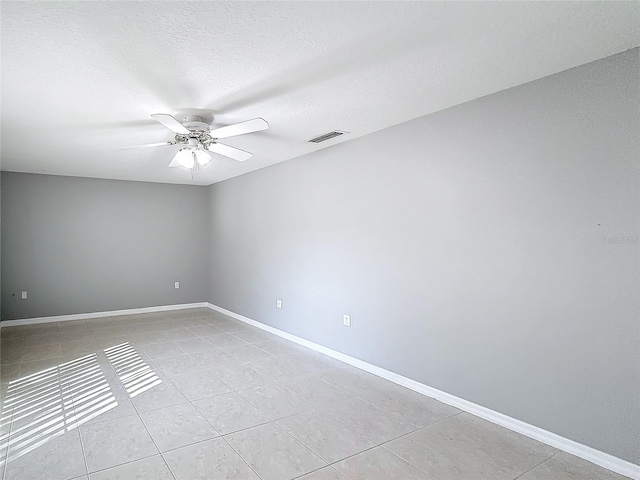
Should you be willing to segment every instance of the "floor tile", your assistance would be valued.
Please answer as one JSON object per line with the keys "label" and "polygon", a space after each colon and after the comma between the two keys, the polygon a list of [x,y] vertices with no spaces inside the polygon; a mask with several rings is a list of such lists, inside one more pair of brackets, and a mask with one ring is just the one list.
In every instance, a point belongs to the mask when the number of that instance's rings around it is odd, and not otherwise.
{"label": "floor tile", "polygon": [[188,355],[187,354],[171,357],[161,358],[154,361],[155,365],[159,367],[166,376],[170,377],[200,370],[204,370],[204,367]]}
{"label": "floor tile", "polygon": [[265,423],[269,423],[270,419],[239,395],[236,393],[230,393],[194,402],[193,404],[209,423],[215,427],[217,431],[223,435]]}
{"label": "floor tile", "polygon": [[377,447],[337,463],[332,466],[350,480],[437,480],[423,472],[381,447]]}
{"label": "floor tile", "polygon": [[[155,365],[145,354],[140,352],[130,344],[127,343],[110,348],[104,350],[104,358],[109,366],[115,371],[119,379],[123,385],[127,393],[131,394],[140,386],[145,383],[148,377],[155,375],[160,371]],[[102,355],[97,355],[99,362]]]}
{"label": "floor tile", "polygon": [[76,356],[89,354],[94,352],[99,349],[98,343],[95,339],[91,338],[91,339],[80,340],[69,342],[62,343],[62,350],[64,356]]}
{"label": "floor tile", "polygon": [[159,408],[185,403],[188,401],[185,397],[171,382],[168,378],[154,372],[149,374],[149,378],[145,380],[146,382],[136,389],[131,388],[128,393],[134,406],[139,413],[153,410]]}
{"label": "floor tile", "polygon": [[193,339],[179,340],[175,343],[186,353],[196,353],[211,350],[217,348],[202,338],[191,338]]}
{"label": "floor tile", "polygon": [[461,410],[395,384],[391,383],[382,388],[374,389],[361,393],[361,397],[380,408],[396,415],[416,425],[421,426],[429,425],[448,417],[461,413]]}
{"label": "floor tile", "polygon": [[175,406],[167,407],[140,414],[141,418],[159,450],[163,452],[213,438],[220,435],[191,404],[181,404]]}
{"label": "floor tile", "polygon": [[219,378],[226,384],[234,390],[237,390],[262,385],[270,381],[267,377],[246,365],[234,360],[235,363],[225,364],[217,366],[207,366],[207,369]]}
{"label": "floor tile", "polygon": [[62,339],[62,343],[69,342],[73,342],[87,340],[97,340],[93,333],[90,329],[86,328],[87,329],[77,329],[61,330],[60,334]]}
{"label": "floor tile", "polygon": [[[0,337],[0,350],[11,349],[24,348],[24,337],[8,338]],[[20,358],[17,359],[20,361]]]}
{"label": "floor tile", "polygon": [[41,324],[29,325],[25,326],[27,336],[39,336],[44,335],[57,334],[59,331],[56,323],[47,323]]}
{"label": "floor tile", "polygon": [[54,370],[59,370],[65,361],[61,356],[56,358],[51,358],[43,360],[24,362],[20,364],[19,378],[24,379],[22,378],[32,377],[44,374],[49,371]]}
{"label": "floor tile", "polygon": [[218,366],[224,364],[236,364],[239,362],[237,360],[227,353],[219,349],[214,347],[214,349],[212,350],[196,353],[191,354],[191,357],[199,363],[206,368]]}
{"label": "floor tile", "polygon": [[87,473],[80,439],[77,428],[64,433],[60,432],[57,436],[41,434],[37,436],[37,441],[33,436],[24,436],[18,439],[12,439],[9,449],[9,458],[6,466],[5,479],[26,479],[33,480],[70,479]]}
{"label": "floor tile", "polygon": [[177,324],[185,328],[207,325],[211,325],[211,320],[206,317],[192,317],[190,318],[179,318],[174,320]]}
{"label": "floor tile", "polygon": [[212,335],[204,337],[206,341],[217,347],[228,347],[242,345],[247,345],[247,342],[236,337],[230,334],[223,333],[221,334]]}
{"label": "floor tile", "polygon": [[326,408],[354,397],[351,394],[333,385],[326,382],[320,378],[314,375],[298,377],[290,380],[280,383],[286,388],[292,391],[305,400],[318,408]]}
{"label": "floor tile", "polygon": [[104,350],[106,349],[115,348],[122,345],[129,345],[133,346],[133,335],[118,335],[120,336],[96,337],[96,340],[100,348]]}
{"label": "floor tile", "polygon": [[250,344],[271,341],[278,338],[277,336],[257,329],[253,330],[243,330],[231,333],[232,335],[241,339]]}
{"label": "floor tile", "polygon": [[157,331],[150,331],[144,334],[144,338],[140,339],[141,338],[136,339],[136,344],[143,348],[150,345],[169,342],[177,340],[171,336],[168,330],[159,330]]}
{"label": "floor tile", "polygon": [[150,359],[155,360],[161,358],[169,357],[179,355],[186,353],[186,352],[182,350],[176,342],[169,341],[169,342],[154,343],[146,345],[140,347],[140,350],[144,352]]}
{"label": "floor tile", "polygon": [[65,328],[76,328],[80,329],[81,328],[88,329],[89,327],[85,319],[79,319],[77,320],[69,320],[57,322],[57,326],[59,331],[63,330]]}
{"label": "floor tile", "polygon": [[256,362],[252,362],[251,366],[255,369],[267,376],[277,381],[281,381],[290,379],[294,377],[306,375],[317,372],[317,369],[309,368],[307,363],[301,360],[300,354],[296,354],[282,357],[276,357]]}
{"label": "floor tile", "polygon": [[212,325],[203,325],[201,326],[197,326],[187,327],[190,331],[201,337],[205,337],[213,335],[223,334],[224,332]]}
{"label": "floor tile", "polygon": [[104,325],[98,328],[92,327],[91,330],[95,338],[99,339],[112,337],[121,336],[123,333],[121,329],[117,328],[113,325]]}
{"label": "floor tile", "polygon": [[275,424],[270,423],[238,432],[225,437],[229,443],[256,472],[263,480],[284,480],[291,479],[320,468],[327,464]]}
{"label": "floor tile", "polygon": [[63,433],[67,428],[75,426],[73,403],[70,391],[64,384],[60,375],[54,371],[51,375],[39,377],[38,381],[21,385],[19,381],[10,385],[7,391],[7,405],[12,407],[11,417],[12,421],[12,437],[31,437],[30,442],[35,443],[35,436],[42,434],[52,436]]}
{"label": "floor tile", "polygon": [[229,333],[243,331],[249,331],[255,328],[243,322],[232,319],[227,318],[224,322],[217,324],[216,327],[224,331]]}
{"label": "floor tile", "polygon": [[417,430],[418,427],[396,416],[377,408],[370,404],[358,398],[354,398],[331,407],[324,411],[339,420],[359,433],[379,444],[408,433]]}
{"label": "floor tile", "polygon": [[157,319],[159,320],[144,323],[143,328],[147,331],[164,331],[176,329],[182,329],[174,321],[167,319]]}
{"label": "floor tile", "polygon": [[315,368],[319,372],[327,370],[341,369],[347,367],[348,365],[336,359],[318,352],[307,349],[307,351],[298,353],[298,355],[304,355],[304,361],[311,367]]}
{"label": "floor tile", "polygon": [[29,362],[61,357],[63,356],[62,348],[60,344],[52,344],[50,345],[45,345],[33,347],[25,347],[22,354],[22,362]]}
{"label": "floor tile", "polygon": [[24,337],[26,333],[24,329],[21,329],[17,327],[4,327],[1,332],[1,341],[5,341],[9,339],[19,339]]}
{"label": "floor tile", "polygon": [[104,367],[96,369],[89,375],[69,380],[69,385],[73,400],[75,418],[80,425],[97,423],[102,421],[116,419],[137,413],[125,390],[113,372],[105,375]]}
{"label": "floor tile", "polygon": [[346,480],[346,477],[345,477],[332,467],[328,466],[315,471],[309,474],[304,475],[296,480]]}
{"label": "floor tile", "polygon": [[198,336],[192,332],[185,328],[179,327],[175,327],[177,328],[172,328],[164,331],[161,333],[165,333],[167,339],[173,341],[182,340],[190,338],[195,338]]}
{"label": "floor tile", "polygon": [[280,426],[328,463],[332,463],[361,452],[375,446],[374,442],[366,438],[334,419],[320,412],[314,411],[289,417],[276,421]]}
{"label": "floor tile", "polygon": [[240,390],[237,393],[273,420],[293,415],[313,409],[310,404],[282,386],[270,382],[262,385]]}
{"label": "floor tile", "polygon": [[176,480],[205,480],[218,479],[241,480],[261,480],[242,459],[223,439],[219,438],[184,447],[167,452],[164,456]]}
{"label": "floor tile", "polygon": [[208,319],[210,323],[220,329],[222,325],[226,325],[239,323],[241,323],[237,321],[224,316],[219,316],[221,317],[214,317],[208,318]]}
{"label": "floor tile", "polygon": [[8,444],[13,407],[11,403],[7,403],[7,396],[8,384],[0,384],[0,475],[2,475],[3,467],[6,456]]}
{"label": "floor tile", "polygon": [[388,443],[385,447],[410,463],[438,478],[445,478],[453,480],[473,478],[479,480],[511,480],[557,453],[555,449],[466,413],[462,413]]}
{"label": "floor tile", "polygon": [[164,312],[169,318],[176,319],[198,317],[208,317],[212,316],[217,313],[210,309],[206,307],[196,307],[192,308],[188,308]]}
{"label": "floor tile", "polygon": [[222,349],[231,355],[235,358],[244,363],[253,362],[268,359],[273,357],[272,355],[252,345],[248,344],[247,345],[243,345],[231,347],[226,347]]}
{"label": "floor tile", "polygon": [[[112,325],[114,321],[114,317],[108,316],[106,317],[94,318],[86,319],[85,321],[86,325],[90,328],[99,328],[106,325]],[[119,318],[123,318],[126,316],[119,316]]]}
{"label": "floor tile", "polygon": [[136,415],[106,421],[80,427],[80,433],[88,469],[90,473],[156,454],[158,451],[140,418]]}
{"label": "floor tile", "polygon": [[156,455],[139,460],[94,473],[89,476],[89,480],[173,480],[174,478],[162,457],[160,455]]}
{"label": "floor tile", "polygon": [[585,479],[594,480],[628,480],[627,477],[622,476],[564,452],[560,453],[521,476],[517,480],[581,480]]}
{"label": "floor tile", "polygon": [[19,373],[21,368],[21,363],[14,363],[12,364],[4,364],[0,365],[0,379],[2,383],[10,382],[15,380],[20,377]]}
{"label": "floor tile", "polygon": [[171,381],[189,401],[193,401],[222,394],[230,392],[232,390],[212,373],[203,369],[171,377]]}
{"label": "floor tile", "polygon": [[26,337],[24,343],[24,347],[37,347],[47,345],[57,344],[62,343],[62,339],[59,333],[51,333],[53,334],[37,335],[30,335]]}
{"label": "floor tile", "polygon": [[383,390],[389,386],[391,382],[353,367],[348,366],[318,373],[318,376],[327,382],[336,386],[356,396],[364,397],[372,390]]}

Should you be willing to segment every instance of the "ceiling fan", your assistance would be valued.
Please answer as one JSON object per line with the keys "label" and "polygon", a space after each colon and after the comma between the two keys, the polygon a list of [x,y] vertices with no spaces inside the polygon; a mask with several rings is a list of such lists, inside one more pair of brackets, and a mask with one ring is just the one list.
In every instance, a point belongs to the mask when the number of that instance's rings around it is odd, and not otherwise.
{"label": "ceiling fan", "polygon": [[258,118],[218,128],[212,130],[209,124],[202,121],[201,117],[193,115],[184,117],[184,123],[179,122],[176,118],[168,114],[152,114],[151,117],[176,134],[173,141],[163,142],[125,147],[119,149],[162,147],[161,146],[183,145],[178,151],[168,166],[173,167],[179,166],[194,170],[209,163],[211,159],[210,151],[239,161],[249,160],[253,154],[231,146],[219,143],[219,139],[266,130],[270,127],[264,119]]}

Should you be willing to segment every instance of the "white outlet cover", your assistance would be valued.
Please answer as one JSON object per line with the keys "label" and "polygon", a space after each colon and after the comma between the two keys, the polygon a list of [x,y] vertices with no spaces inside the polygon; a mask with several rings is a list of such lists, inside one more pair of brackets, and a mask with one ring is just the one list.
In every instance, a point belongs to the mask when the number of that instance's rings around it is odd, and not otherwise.
{"label": "white outlet cover", "polygon": [[277,299],[276,302],[276,307],[278,308],[282,308],[282,301],[281,299]]}
{"label": "white outlet cover", "polygon": [[179,289],[180,288],[180,284],[179,282],[175,282],[175,289]]}
{"label": "white outlet cover", "polygon": [[350,315],[345,314],[344,316],[343,314],[343,325],[346,326],[350,327],[351,325],[351,319]]}
{"label": "white outlet cover", "polygon": [[23,299],[27,299],[27,293],[26,291],[22,291],[22,293],[21,298]]}

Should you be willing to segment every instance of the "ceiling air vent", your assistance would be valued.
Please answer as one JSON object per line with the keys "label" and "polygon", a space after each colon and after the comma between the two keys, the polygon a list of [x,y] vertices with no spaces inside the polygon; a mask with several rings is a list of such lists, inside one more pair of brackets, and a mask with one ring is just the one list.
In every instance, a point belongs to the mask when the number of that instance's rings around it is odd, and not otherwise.
{"label": "ceiling air vent", "polygon": [[348,132],[339,131],[335,130],[337,131],[332,131],[309,140],[308,142],[311,143],[320,143],[331,139],[342,135],[348,133]]}

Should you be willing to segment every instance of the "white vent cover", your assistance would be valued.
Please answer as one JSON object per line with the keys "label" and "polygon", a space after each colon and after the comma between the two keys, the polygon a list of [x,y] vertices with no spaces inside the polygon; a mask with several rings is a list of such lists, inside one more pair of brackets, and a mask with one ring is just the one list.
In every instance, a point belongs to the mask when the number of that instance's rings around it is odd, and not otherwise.
{"label": "white vent cover", "polygon": [[331,139],[345,134],[349,132],[347,132],[334,130],[330,132],[311,139],[307,142],[312,143],[320,143]]}

